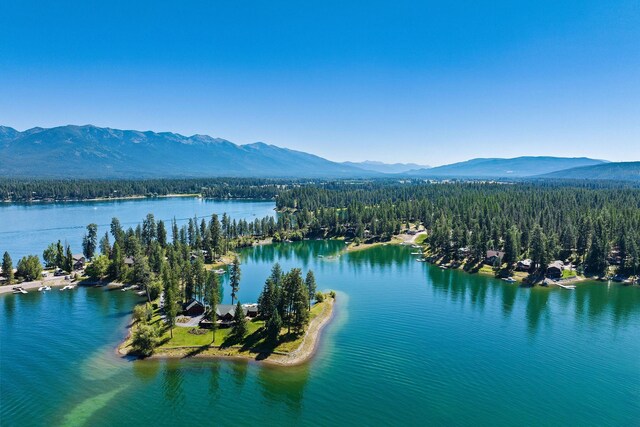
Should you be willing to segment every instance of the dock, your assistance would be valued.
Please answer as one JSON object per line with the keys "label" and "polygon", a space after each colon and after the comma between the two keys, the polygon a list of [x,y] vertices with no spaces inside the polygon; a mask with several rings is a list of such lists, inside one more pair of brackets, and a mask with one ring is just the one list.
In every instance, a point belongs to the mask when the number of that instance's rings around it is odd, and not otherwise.
{"label": "dock", "polygon": [[576,286],[574,285],[568,284],[570,285],[565,285],[558,282],[552,282],[552,284],[556,285],[562,288],[571,290],[576,288]]}

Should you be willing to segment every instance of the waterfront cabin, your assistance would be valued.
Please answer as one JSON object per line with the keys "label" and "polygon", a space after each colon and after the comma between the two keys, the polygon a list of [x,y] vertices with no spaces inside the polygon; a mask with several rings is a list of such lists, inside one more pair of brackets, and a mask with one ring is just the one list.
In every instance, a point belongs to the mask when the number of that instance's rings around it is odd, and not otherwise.
{"label": "waterfront cabin", "polygon": [[549,264],[546,270],[546,277],[552,279],[558,279],[562,277],[562,274],[564,270],[564,264],[562,261],[556,260]]}
{"label": "waterfront cabin", "polygon": [[253,318],[257,317],[258,313],[258,305],[254,303],[255,304],[246,304],[242,305],[245,316],[247,316],[251,318]]}
{"label": "waterfront cabin", "polygon": [[194,299],[192,299],[184,305],[184,314],[193,317],[202,315],[205,311],[205,308],[203,304],[198,301]]}
{"label": "waterfront cabin", "polygon": [[496,261],[496,259],[499,259],[501,264],[503,258],[505,254],[505,252],[496,250],[488,250],[487,249],[485,258],[484,263],[488,265],[493,265]]}
{"label": "waterfront cabin", "polygon": [[217,319],[223,322],[231,322],[235,316],[235,312],[236,306],[229,304],[220,304],[216,306],[216,313]]}
{"label": "waterfront cabin", "polygon": [[526,259],[524,260],[518,261],[516,268],[517,271],[521,271],[525,272],[530,271],[532,263],[531,259]]}
{"label": "waterfront cabin", "polygon": [[81,254],[74,254],[72,255],[73,261],[73,269],[76,270],[80,270],[84,268],[86,262],[86,258]]}

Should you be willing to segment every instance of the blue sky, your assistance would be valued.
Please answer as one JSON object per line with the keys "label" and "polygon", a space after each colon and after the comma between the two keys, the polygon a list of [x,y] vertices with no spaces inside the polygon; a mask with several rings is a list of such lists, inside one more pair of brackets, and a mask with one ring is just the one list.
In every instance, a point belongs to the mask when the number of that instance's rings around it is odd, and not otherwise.
{"label": "blue sky", "polygon": [[19,0],[0,3],[0,123],[22,130],[30,127],[88,123],[117,128],[209,134],[240,143],[260,141],[313,153],[335,160],[375,160],[436,165],[478,157],[510,157],[522,155],[586,156],[614,160],[640,160],[640,1],[483,1],[363,2],[136,1],[39,1]]}

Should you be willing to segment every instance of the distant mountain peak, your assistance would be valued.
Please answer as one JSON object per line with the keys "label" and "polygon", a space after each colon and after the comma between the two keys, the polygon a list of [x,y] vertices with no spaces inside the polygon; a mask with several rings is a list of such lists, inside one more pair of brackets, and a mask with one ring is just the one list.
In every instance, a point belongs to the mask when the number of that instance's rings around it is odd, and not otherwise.
{"label": "distant mountain peak", "polygon": [[[0,128],[0,158],[20,159],[19,162],[0,162],[0,176],[22,177],[97,178],[129,178],[208,177],[220,176],[239,177],[294,177],[309,178],[372,177],[380,174],[333,162],[311,154],[279,147],[261,142],[245,145],[238,145],[224,139],[198,134],[189,137],[175,133],[102,128],[92,125],[67,125],[47,129],[33,128],[23,132],[7,127]],[[55,165],[64,165],[64,167],[51,167]]]}

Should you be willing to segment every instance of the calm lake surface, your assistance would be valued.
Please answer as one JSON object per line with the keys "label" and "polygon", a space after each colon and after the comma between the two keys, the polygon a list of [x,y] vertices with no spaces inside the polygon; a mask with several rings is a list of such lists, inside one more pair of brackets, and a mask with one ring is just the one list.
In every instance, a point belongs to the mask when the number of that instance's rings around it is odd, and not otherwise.
{"label": "calm lake surface", "polygon": [[42,253],[49,244],[58,240],[69,243],[74,253],[82,252],[82,240],[88,224],[93,223],[98,224],[98,235],[99,239],[108,231],[112,218],[117,217],[125,229],[141,224],[148,213],[153,213],[156,220],[164,220],[170,235],[170,223],[174,217],[180,226],[195,216],[208,219],[214,212],[220,216],[225,212],[232,218],[250,220],[275,215],[275,204],[270,201],[246,201],[214,200],[191,197],[173,197],[169,198],[135,199],[110,201],[43,203],[0,204],[0,252],[8,251],[14,260],[14,267],[22,256],[36,254],[42,257]]}
{"label": "calm lake surface", "polygon": [[[242,251],[241,301],[254,302],[273,263],[314,270],[320,287],[339,291],[335,318],[323,333],[319,352],[310,363],[294,368],[267,367],[255,363],[199,360],[173,361],[127,361],[115,355],[114,349],[125,334],[131,311],[139,297],[131,293],[93,288],[0,296],[0,422],[1,426],[46,425],[112,426],[117,425],[381,425],[638,425],[640,410],[640,288],[602,283],[581,283],[574,292],[560,289],[525,289],[486,277],[441,269],[415,262],[409,247],[381,246],[365,251],[344,254],[342,241],[308,241],[251,248]],[[167,218],[174,216],[162,206],[152,212],[164,211]]]}

